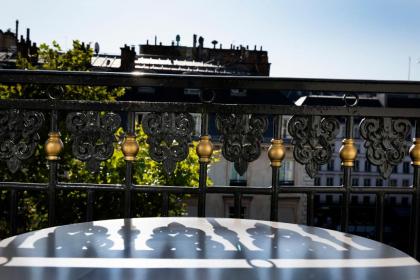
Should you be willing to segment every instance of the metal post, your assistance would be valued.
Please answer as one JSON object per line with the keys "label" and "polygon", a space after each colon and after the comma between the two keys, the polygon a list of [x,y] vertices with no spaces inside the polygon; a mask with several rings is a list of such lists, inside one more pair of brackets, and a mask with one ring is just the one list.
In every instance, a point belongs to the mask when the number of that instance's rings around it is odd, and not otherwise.
{"label": "metal post", "polygon": [[314,224],[314,192],[308,192],[307,194],[308,204],[307,221],[308,219],[307,223],[309,226],[313,226]]}
{"label": "metal post", "polygon": [[413,187],[415,191],[412,197],[411,225],[410,236],[410,244],[412,249],[412,253],[415,258],[419,257],[418,256],[419,238],[419,228],[420,224],[419,220],[420,216],[420,121],[418,118],[415,123],[415,137],[413,140],[413,144],[410,149],[410,154],[412,161],[412,165],[414,169],[413,180]]}
{"label": "metal post", "polygon": [[10,192],[10,230],[12,235],[16,235],[17,233],[17,192],[15,189],[11,189]]}
{"label": "metal post", "polygon": [[162,205],[163,203],[162,210],[162,215],[163,217],[167,217],[169,214],[169,196],[168,191],[167,193],[166,191],[162,193]]}
{"label": "metal post", "polygon": [[92,190],[88,190],[87,193],[87,211],[86,220],[88,221],[92,221],[93,219],[93,215],[94,197],[94,191]]}
{"label": "metal post", "polygon": [[345,138],[343,141],[343,145],[340,150],[340,156],[342,160],[343,172],[343,187],[346,191],[341,195],[343,196],[342,203],[342,209],[341,230],[348,233],[349,217],[350,188],[352,187],[351,177],[352,169],[354,165],[354,161],[357,155],[357,150],[354,146],[353,133],[353,128],[354,120],[353,116],[349,116],[346,120]]}
{"label": "metal post", "polygon": [[377,240],[381,242],[383,241],[384,221],[384,199],[385,195],[384,192],[378,192],[376,196],[376,201],[377,199],[376,206],[376,236]]}
{"label": "metal post", "polygon": [[59,160],[59,155],[63,148],[63,144],[60,138],[60,134],[58,130],[58,114],[57,110],[51,110],[51,118],[49,138],[45,144],[45,149],[46,157],[49,163],[49,173],[48,196],[48,225],[52,227],[55,223],[55,213],[56,191],[56,187],[58,182],[57,177],[57,166],[58,168],[57,160]]}
{"label": "metal post", "polygon": [[[128,218],[132,217],[132,203],[131,190],[133,182],[132,183],[133,173],[132,175],[133,169],[133,161],[138,151],[138,144],[135,139],[135,112],[128,112],[127,129],[126,134],[127,132],[128,137],[126,137],[126,140],[129,139],[135,142],[132,144],[137,147],[134,147],[134,154],[132,150],[130,154],[131,158],[127,161],[127,152],[126,155],[126,161],[125,180],[124,203],[124,218]],[[127,144],[127,141],[126,142],[123,144]]]}
{"label": "metal post", "polygon": [[271,199],[270,220],[273,221],[278,221],[278,199],[279,177],[279,170],[281,166],[282,161],[285,155],[285,149],[283,145],[283,142],[281,138],[282,122],[282,118],[279,114],[273,118],[273,122],[274,136],[271,142],[271,145],[268,151],[268,155],[271,161],[272,173]]}
{"label": "metal post", "polygon": [[234,194],[234,212],[235,218],[243,218],[241,217],[242,199],[242,193],[241,193],[237,191]]}
{"label": "metal post", "polygon": [[207,177],[207,169],[213,150],[213,146],[210,140],[208,133],[208,113],[204,112],[202,114],[201,130],[201,134],[200,141],[197,147],[196,151],[199,158],[199,183],[198,206],[198,217],[205,217],[206,201]]}

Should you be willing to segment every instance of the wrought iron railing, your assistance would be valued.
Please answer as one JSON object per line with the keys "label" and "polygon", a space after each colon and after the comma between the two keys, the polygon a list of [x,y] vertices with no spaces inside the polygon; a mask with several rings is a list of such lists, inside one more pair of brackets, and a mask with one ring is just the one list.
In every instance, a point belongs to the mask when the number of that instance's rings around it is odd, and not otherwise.
{"label": "wrought iron railing", "polygon": [[[44,148],[49,169],[48,183],[0,182],[0,189],[7,190],[10,198],[9,224],[12,234],[16,233],[18,192],[29,190],[44,192],[48,195],[48,224],[54,226],[56,219],[56,191],[66,189],[87,191],[87,220],[93,220],[94,191],[107,190],[124,193],[124,217],[133,216],[131,201],[133,193],[162,193],[162,215],[169,215],[169,194],[195,194],[198,199],[198,216],[206,216],[206,194],[220,193],[233,195],[235,216],[240,218],[242,195],[259,194],[271,196],[270,220],[278,220],[278,198],[280,193],[302,193],[307,195],[307,223],[313,226],[315,214],[315,195],[322,193],[340,194],[341,229],[348,232],[349,224],[350,195],[355,194],[374,194],[376,198],[376,217],[377,239],[382,241],[384,237],[384,198],[390,194],[403,194],[412,196],[410,230],[409,234],[411,253],[417,257],[419,243],[420,155],[420,112],[418,108],[378,107],[357,106],[357,97],[362,94],[420,94],[420,82],[307,79],[210,76],[167,75],[129,73],[69,72],[47,71],[0,70],[0,84],[29,84],[47,87],[45,99],[30,100],[26,99],[0,100],[0,159],[6,163],[10,172],[15,172],[34,153],[36,145],[46,141]],[[173,171],[177,163],[187,156],[194,126],[191,113],[201,114],[201,136],[196,150],[199,158],[199,183],[196,187],[174,186],[146,186],[134,184],[132,178],[134,160],[139,148],[134,135],[136,113],[143,113],[142,126],[148,136],[149,152],[152,159],[161,162],[168,173]],[[262,139],[268,126],[272,125],[271,145],[268,151],[272,172],[272,184],[268,186],[207,186],[207,171],[213,149],[209,124],[216,127],[224,157],[233,163],[239,175],[246,171],[248,163],[260,157]],[[63,149],[59,132],[66,131],[71,134],[73,156],[85,162],[87,169],[94,171],[98,169],[98,164],[111,156],[114,150],[114,133],[121,126],[125,131],[125,138],[121,146],[126,163],[125,177],[120,184],[66,183],[58,181],[59,156]],[[170,102],[132,101],[103,102],[97,101],[63,100],[49,97],[47,92],[55,87],[65,85],[101,86],[118,87],[147,87],[179,92],[185,89],[196,89],[200,96],[197,102],[184,102],[182,98]],[[285,145],[282,138],[282,116],[293,116],[288,123],[288,131],[292,137],[293,155],[296,161],[304,165],[307,173],[312,177],[316,176],[320,166],[328,163],[333,153],[332,149],[341,125],[346,129],[339,154],[342,162],[343,186],[281,186],[278,172],[285,154]],[[355,118],[362,118],[359,129],[367,150],[366,157],[376,167],[385,179],[406,155],[410,154],[414,170],[412,187],[366,187],[352,186],[352,171],[357,155],[353,137]],[[344,96],[343,106],[297,106],[286,104],[272,104],[268,101],[256,98],[260,104],[236,104],[231,97],[230,103],[221,103],[227,90],[246,90],[255,95],[267,93],[281,95],[285,91],[333,92]],[[40,139],[38,130],[49,126],[48,139]],[[67,123],[60,128],[58,120],[64,116]],[[351,105],[350,96],[354,96],[355,103]]]}

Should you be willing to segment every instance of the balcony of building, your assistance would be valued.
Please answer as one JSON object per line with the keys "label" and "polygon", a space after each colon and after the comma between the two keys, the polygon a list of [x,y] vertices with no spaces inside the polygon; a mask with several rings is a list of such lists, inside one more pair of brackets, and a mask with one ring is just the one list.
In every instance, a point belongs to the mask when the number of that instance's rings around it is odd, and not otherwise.
{"label": "balcony of building", "polygon": [[[420,139],[419,82],[215,76],[125,73],[0,70],[0,84],[5,86],[22,85],[26,91],[38,90],[40,98],[0,99],[0,155],[3,177],[0,187],[2,191],[2,238],[25,231],[25,209],[29,193],[40,200],[33,202],[43,206],[47,219],[40,226],[51,226],[68,222],[61,219],[61,207],[66,209],[62,194],[78,190],[86,208],[77,210],[78,215],[72,222],[91,221],[100,218],[139,217],[138,194],[145,194],[160,200],[150,215],[170,216],[177,202],[183,204],[183,215],[230,217],[291,222],[324,227],[365,236],[397,247],[418,258],[419,239],[420,159],[418,137]],[[139,185],[133,177],[138,150],[146,150],[148,160],[162,163],[168,176],[172,176],[177,165],[191,153],[196,153],[199,166],[197,184],[193,186]],[[71,172],[92,172],[106,178],[112,171],[102,165],[118,150],[124,155],[124,170],[113,183],[68,182],[62,166],[64,160],[77,159],[83,163],[83,169]],[[129,94],[119,101],[90,101],[62,99],[59,93],[67,86],[125,88]],[[21,180],[11,179],[10,174],[27,174],[23,170],[35,164],[48,171],[48,177],[30,181],[22,175]],[[118,202],[119,208],[113,217],[102,217],[97,207]],[[141,126],[147,137],[147,144],[136,140],[136,128]],[[99,201],[104,192],[115,194],[115,201]],[[299,96],[306,96],[308,100],[295,103]]]}

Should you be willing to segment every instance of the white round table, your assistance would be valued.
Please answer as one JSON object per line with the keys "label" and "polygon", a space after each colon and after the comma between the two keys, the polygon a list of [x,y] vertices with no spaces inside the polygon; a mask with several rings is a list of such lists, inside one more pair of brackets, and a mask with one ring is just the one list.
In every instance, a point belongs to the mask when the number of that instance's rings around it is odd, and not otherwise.
{"label": "white round table", "polygon": [[138,218],[98,221],[48,228],[11,237],[0,241],[0,279],[7,279],[166,279],[311,279],[420,279],[420,266],[418,262],[399,250],[372,240],[335,231],[293,224],[241,219],[172,217],[173,218]]}

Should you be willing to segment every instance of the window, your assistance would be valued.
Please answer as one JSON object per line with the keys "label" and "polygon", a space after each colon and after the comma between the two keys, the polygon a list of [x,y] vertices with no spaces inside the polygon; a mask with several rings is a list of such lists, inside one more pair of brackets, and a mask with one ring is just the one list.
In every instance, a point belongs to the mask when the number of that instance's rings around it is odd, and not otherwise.
{"label": "window", "polygon": [[402,196],[401,203],[403,205],[409,205],[409,197],[405,196],[403,198]]}
{"label": "window", "polygon": [[236,170],[234,167],[233,163],[231,166],[231,167],[230,186],[246,186],[247,184],[246,176],[246,172],[241,176]]}
{"label": "window", "polygon": [[140,124],[142,120],[143,114],[141,113],[135,113],[135,122],[138,124]]}
{"label": "window", "polygon": [[379,178],[377,178],[376,181],[376,186],[383,186],[383,179]]}
{"label": "window", "polygon": [[363,197],[363,204],[370,204],[370,196],[366,195],[364,196]]}
{"label": "window", "polygon": [[327,186],[333,186],[334,182],[333,183],[334,179],[333,177],[328,177],[327,180]]}
{"label": "window", "polygon": [[316,186],[320,186],[320,177],[315,177],[314,180],[314,185]]}
{"label": "window", "polygon": [[[230,218],[234,218],[235,216],[235,208],[234,206],[230,206],[229,208],[228,217]],[[245,217],[246,208],[245,207],[241,207],[241,211],[240,216],[241,219],[244,219]]]}
{"label": "window", "polygon": [[398,165],[395,165],[393,168],[392,174],[393,173],[398,173]]}
{"label": "window", "polygon": [[360,138],[360,134],[359,130],[357,126],[355,126],[353,132],[353,137],[354,139],[358,139]]}
{"label": "window", "polygon": [[329,194],[330,195],[326,195],[326,203],[328,204],[332,204],[333,202],[333,196]]}
{"label": "window", "polygon": [[371,180],[369,178],[365,178],[367,179],[364,179],[364,186],[370,186],[371,184]]}
{"label": "window", "polygon": [[201,114],[195,113],[191,113],[192,117],[193,117],[195,126],[194,128],[193,135],[196,136],[200,136],[201,134]]}
{"label": "window", "polygon": [[294,172],[294,165],[292,160],[284,160],[279,170],[279,184],[282,185],[294,185],[294,176],[293,178]]}
{"label": "window", "polygon": [[357,172],[358,172],[360,168],[360,164],[359,160],[356,160],[354,166],[354,171]]}
{"label": "window", "polygon": [[402,181],[402,185],[403,187],[407,187],[411,184],[410,183],[408,179],[403,179]]}
{"label": "window", "polygon": [[290,139],[291,137],[291,136],[288,131],[288,122],[291,118],[291,116],[283,116],[282,121],[282,128],[281,135],[283,139]]}
{"label": "window", "polygon": [[371,172],[371,165],[369,161],[367,159],[365,162],[365,172]]}
{"label": "window", "polygon": [[[225,196],[223,197],[224,205],[224,209],[225,217],[227,217],[231,218],[235,217],[235,209],[234,198],[231,196]],[[252,200],[252,197],[248,196],[244,196],[242,199],[241,203],[240,216],[242,218],[249,218],[249,213]]]}
{"label": "window", "polygon": [[397,185],[397,180],[396,179],[393,179],[389,180],[389,186],[394,187],[398,186]]}
{"label": "window", "polygon": [[353,178],[352,181],[352,186],[358,186],[359,185],[359,181],[358,178]]}
{"label": "window", "polygon": [[397,204],[396,199],[396,197],[395,196],[391,196],[389,200],[391,205],[396,205]]}
{"label": "window", "polygon": [[334,171],[334,160],[330,160],[327,165],[327,170],[330,171]]}
{"label": "window", "polygon": [[343,184],[343,177],[340,177],[340,184],[338,185],[342,186]]}
{"label": "window", "polygon": [[410,163],[408,162],[404,162],[403,165],[403,173],[408,174],[410,173]]}
{"label": "window", "polygon": [[199,96],[201,94],[201,90],[200,89],[190,88],[185,88],[184,90],[184,94],[186,95],[195,96]]}
{"label": "window", "polygon": [[357,155],[361,154],[360,144],[355,144],[355,146],[357,150]]}
{"label": "window", "polygon": [[238,97],[246,97],[247,95],[247,90],[243,89],[231,89],[230,94],[231,96]]}

